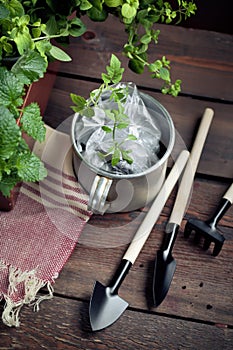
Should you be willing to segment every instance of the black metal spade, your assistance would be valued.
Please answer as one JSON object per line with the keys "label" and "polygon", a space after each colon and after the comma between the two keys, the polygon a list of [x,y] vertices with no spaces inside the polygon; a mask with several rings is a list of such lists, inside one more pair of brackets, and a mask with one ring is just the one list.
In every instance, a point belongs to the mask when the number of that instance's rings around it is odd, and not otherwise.
{"label": "black metal spade", "polygon": [[208,108],[207,108],[204,113],[193,145],[189,159],[182,177],[175,202],[169,221],[166,228],[166,232],[161,249],[157,252],[157,256],[155,264],[153,283],[153,288],[152,292],[154,305],[159,306],[166,296],[171,284],[176,268],[176,262],[172,255],[172,251],[179,229],[182,220],[188,203],[195,174],[204,145],[213,116],[213,110]]}
{"label": "black metal spade", "polygon": [[217,230],[217,225],[228,209],[229,209],[233,202],[233,182],[228,190],[221,199],[218,206],[210,219],[206,221],[202,221],[194,218],[190,219],[186,224],[184,234],[185,237],[188,238],[192,232],[195,232],[195,240],[198,242],[202,236],[204,239],[204,243],[203,247],[206,251],[209,248],[212,242],[214,243],[213,256],[217,256],[220,252],[222,248],[223,244],[225,240],[224,236]]}
{"label": "black metal spade", "polygon": [[92,330],[96,331],[107,327],[117,320],[129,305],[125,300],[118,296],[118,290],[129,270],[132,265],[130,261],[126,260],[122,260],[113,278],[107,287],[103,286],[100,282],[96,281],[90,304],[90,318]]}
{"label": "black metal spade", "polygon": [[163,237],[165,237],[162,247],[157,253],[154,272],[153,289],[153,300],[155,307],[159,306],[166,296],[171,284],[176,268],[176,262],[172,255],[172,251],[179,229],[179,225],[175,224],[170,224],[168,231],[166,228],[167,234]]}
{"label": "black metal spade", "polygon": [[118,319],[128,306],[128,303],[118,295],[118,291],[128,272],[135,261],[146,241],[165,204],[186,163],[189,156],[189,151],[182,151],[175,163],[163,185],[159,193],[153,202],[144,219],[140,225],[134,237],[122,259],[120,264],[109,285],[104,287],[100,282],[96,282],[94,288],[90,303],[89,313],[92,330],[96,331],[108,327]]}

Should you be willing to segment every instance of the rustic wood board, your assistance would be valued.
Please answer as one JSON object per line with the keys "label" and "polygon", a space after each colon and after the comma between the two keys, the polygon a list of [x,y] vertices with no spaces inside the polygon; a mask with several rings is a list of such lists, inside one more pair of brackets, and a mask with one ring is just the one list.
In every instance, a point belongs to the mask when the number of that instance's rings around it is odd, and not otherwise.
{"label": "rustic wood board", "polygon": [[73,350],[78,349],[89,350],[94,349],[131,350],[138,349],[142,350],[151,349],[162,350],[166,349],[173,350],[204,350],[208,349],[217,350],[221,348],[225,350],[232,350],[233,330],[222,325],[205,323],[202,324],[188,320],[183,320],[171,318],[157,314],[143,313],[138,312],[131,309],[126,310],[119,320],[109,328],[102,331],[93,333],[90,329],[88,314],[88,304],[79,300],[67,299],[60,297],[54,297],[54,299],[43,303],[38,313],[33,313],[32,309],[27,307],[23,310],[21,318],[21,327],[17,329],[13,328],[10,329],[0,323],[0,349],[5,350],[19,349],[28,350],[51,349]]}
{"label": "rustic wood board", "polygon": [[[233,66],[232,62],[233,52],[233,36],[209,31],[188,29],[175,26],[170,26],[158,24],[157,27],[160,31],[159,44],[150,48],[149,55],[151,61],[159,58],[165,55],[171,62],[173,67],[172,72],[173,79],[181,79],[183,83],[182,93],[198,96],[207,97],[217,99],[231,101],[233,100],[232,82],[233,78]],[[125,67],[127,67],[127,59],[121,55],[123,45],[125,44],[127,37],[123,32],[123,25],[118,23],[115,18],[111,17],[102,24],[90,22],[86,17],[84,20],[89,31],[94,34],[94,38],[85,40],[85,36],[81,38],[72,40],[67,52],[75,59],[70,63],[61,65],[60,72],[78,75],[90,78],[101,78],[100,73],[104,71],[106,64],[108,64],[111,53],[115,53],[122,61]],[[156,89],[161,88],[161,82],[149,78],[149,74],[137,75],[126,69],[124,77],[126,81],[133,81],[140,86],[148,87]]]}
{"label": "rustic wood board", "polygon": [[[232,271],[233,255],[233,240],[232,231],[233,223],[232,208],[227,213],[220,228],[227,239],[219,256],[215,258],[211,256],[212,248],[206,252],[202,250],[200,246],[196,246],[191,239],[187,240],[183,238],[184,221],[175,245],[173,255],[177,262],[177,267],[170,290],[166,298],[159,308],[155,309],[151,303],[153,271],[156,253],[161,244],[167,220],[167,214],[171,210],[172,201],[170,201],[153,230],[151,235],[126,279],[121,287],[119,294],[130,303],[131,307],[153,313],[157,312],[182,318],[189,318],[199,322],[203,321],[207,322],[220,323],[233,326],[233,275]],[[55,284],[56,293],[88,301],[91,295],[94,281],[98,280],[104,284],[109,282],[127,247],[127,242],[135,232],[142,218],[135,213],[107,214],[103,217],[95,216],[89,222],[84,231],[79,243],[69,259]],[[211,184],[203,181],[198,181],[195,188],[189,210],[186,217],[193,216],[206,219],[214,207],[216,198],[221,196],[224,186],[213,183],[209,192],[207,190]],[[199,212],[200,200],[206,210]],[[108,239],[102,241],[103,236]],[[122,235],[127,235],[126,239]]]}

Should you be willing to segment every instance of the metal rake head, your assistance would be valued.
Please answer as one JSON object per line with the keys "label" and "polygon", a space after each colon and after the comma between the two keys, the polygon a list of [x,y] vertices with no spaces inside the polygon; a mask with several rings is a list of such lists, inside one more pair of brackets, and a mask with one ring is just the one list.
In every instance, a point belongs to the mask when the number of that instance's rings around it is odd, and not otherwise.
{"label": "metal rake head", "polygon": [[184,237],[187,238],[194,232],[194,242],[199,243],[202,236],[204,239],[203,249],[206,250],[209,248],[212,242],[214,243],[213,254],[213,256],[217,256],[220,252],[224,243],[225,239],[223,235],[219,233],[215,226],[210,224],[207,222],[196,219],[190,219],[186,224],[184,232]]}

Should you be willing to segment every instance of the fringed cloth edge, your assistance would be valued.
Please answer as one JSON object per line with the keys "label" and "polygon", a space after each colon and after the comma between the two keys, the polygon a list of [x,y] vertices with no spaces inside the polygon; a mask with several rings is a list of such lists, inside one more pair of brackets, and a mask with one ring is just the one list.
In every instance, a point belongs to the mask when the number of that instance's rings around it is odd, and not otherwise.
{"label": "fringed cloth edge", "polygon": [[[36,270],[26,271],[21,271],[20,269],[13,266],[7,266],[4,262],[0,261],[0,271],[7,269],[8,271],[8,289],[6,293],[3,293],[0,299],[5,299],[5,303],[4,308],[2,315],[2,320],[5,325],[12,327],[12,326],[19,327],[20,325],[20,318],[19,316],[21,308],[25,305],[33,306],[33,311],[39,311],[40,304],[42,301],[52,299],[54,290],[50,281],[44,281],[36,276]],[[14,300],[14,294],[18,288],[23,288],[24,292],[24,296],[19,300]],[[39,296],[38,294],[39,290],[44,287],[48,287],[47,288],[48,293],[44,295]]]}

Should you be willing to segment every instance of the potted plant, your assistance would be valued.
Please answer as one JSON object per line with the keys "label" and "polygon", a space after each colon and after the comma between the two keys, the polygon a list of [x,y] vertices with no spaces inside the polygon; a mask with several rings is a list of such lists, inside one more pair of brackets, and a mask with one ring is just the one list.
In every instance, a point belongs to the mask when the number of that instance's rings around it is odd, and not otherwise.
{"label": "potted plant", "polygon": [[[1,82],[0,91],[0,192],[1,196],[1,209],[6,210],[12,209],[14,201],[12,190],[16,184],[25,181],[38,181],[46,176],[46,170],[43,164],[31,150],[25,141],[25,135],[32,137],[34,140],[43,141],[45,137],[45,128],[38,103],[34,102],[27,105],[27,99],[31,89],[31,84],[44,76],[50,60],[70,61],[71,59],[63,50],[52,42],[53,39],[66,39],[70,35],[79,36],[85,31],[85,27],[78,18],[68,18],[69,14],[74,11],[70,1],[68,13],[63,11],[59,13],[59,21],[55,21],[55,17],[51,16],[51,11],[44,12],[44,2],[12,0],[0,0],[0,78]],[[51,8],[53,2],[50,2]]]}
{"label": "potted plant", "polygon": [[[178,22],[182,16],[188,17],[195,12],[195,4],[191,1],[177,0],[177,8],[173,9],[170,3],[162,0],[155,1],[121,0],[69,0],[65,2],[36,0],[0,0],[0,71],[2,84],[0,92],[1,96],[0,103],[1,113],[0,140],[4,140],[0,145],[0,177],[1,181],[0,190],[5,197],[9,197],[12,189],[18,181],[37,181],[46,175],[45,169],[29,150],[24,141],[23,136],[25,132],[41,142],[44,137],[44,126],[38,109],[35,104],[26,107],[23,103],[24,98],[30,84],[42,78],[47,69],[49,60],[56,60],[71,61],[70,57],[61,49],[61,45],[69,43],[69,36],[81,36],[87,30],[81,19],[85,14],[93,21],[105,21],[108,15],[114,15],[123,23],[128,34],[128,41],[123,48],[123,52],[129,59],[129,68],[138,73],[142,73],[146,66],[149,70],[153,78],[163,79],[164,84],[162,88],[162,93],[169,93],[176,97],[180,90],[180,81],[171,82],[169,61],[164,57],[148,63],[147,51],[150,44],[157,42],[159,33],[153,26],[158,21],[169,23],[173,20]],[[26,156],[22,162],[22,154],[27,155],[34,176],[30,177],[26,174]],[[14,141],[8,144],[5,152],[6,133],[8,129],[4,126],[9,124],[9,133]],[[35,131],[39,132],[39,138]]]}
{"label": "potted plant", "polygon": [[109,64],[106,68],[106,72],[102,74],[103,83],[96,89],[91,92],[88,100],[78,95],[71,93],[71,98],[75,106],[71,107],[75,113],[72,123],[71,136],[73,147],[73,165],[75,173],[80,183],[89,194],[89,208],[94,212],[103,214],[107,210],[112,212],[119,211],[128,211],[142,207],[153,199],[162,184],[165,175],[167,160],[173,148],[175,137],[173,122],[167,110],[157,101],[147,94],[140,92],[134,84],[122,82],[122,76],[124,71],[118,58],[113,53]]}

